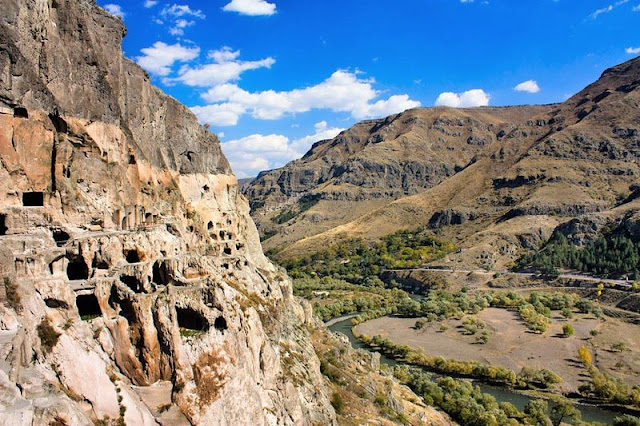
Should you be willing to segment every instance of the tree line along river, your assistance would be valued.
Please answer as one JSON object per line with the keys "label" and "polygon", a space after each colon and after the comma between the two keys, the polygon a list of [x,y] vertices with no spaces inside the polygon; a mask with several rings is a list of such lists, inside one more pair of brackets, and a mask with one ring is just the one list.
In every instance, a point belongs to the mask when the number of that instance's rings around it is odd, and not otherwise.
{"label": "tree line along river", "polygon": [[[516,406],[518,409],[523,410],[527,402],[535,398],[513,390],[503,387],[487,384],[480,381],[474,380],[474,384],[480,387],[483,392],[492,395],[500,402],[509,402]],[[597,422],[607,424],[613,424],[614,418],[622,414],[591,405],[575,403],[576,408],[580,410],[582,414],[582,420],[590,422]],[[356,315],[349,315],[328,321],[326,324],[331,331],[335,332],[339,332],[347,336],[352,346],[357,349],[371,350],[354,336],[352,329],[351,319]],[[380,362],[391,367],[402,363],[380,354]],[[433,373],[436,378],[439,374]]]}

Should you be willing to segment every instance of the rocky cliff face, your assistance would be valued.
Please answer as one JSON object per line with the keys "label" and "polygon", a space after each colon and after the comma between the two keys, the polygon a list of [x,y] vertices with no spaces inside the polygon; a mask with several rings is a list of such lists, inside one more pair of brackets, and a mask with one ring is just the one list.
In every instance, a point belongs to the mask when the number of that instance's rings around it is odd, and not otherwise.
{"label": "rocky cliff face", "polygon": [[215,136],[204,129],[187,109],[152,86],[145,72],[122,55],[121,40],[126,32],[122,22],[99,8],[92,0],[0,0],[0,222],[0,272],[5,282],[0,311],[0,423],[9,424],[90,424],[99,420],[132,424],[331,424],[335,422],[315,353],[309,343],[305,323],[310,321],[310,311],[293,298],[289,278],[265,258],[245,201]]}
{"label": "rocky cliff face", "polygon": [[[264,247],[283,249],[280,256],[300,256],[343,238],[376,238],[398,230],[423,226],[466,249],[448,259],[472,267],[503,267],[514,259],[523,248],[535,248],[550,236],[556,227],[573,220],[577,222],[558,230],[564,232],[574,228],[578,232],[626,221],[640,206],[635,190],[640,168],[640,57],[605,71],[598,80],[562,104],[537,106],[469,109],[429,108],[411,110],[385,119],[360,123],[332,140],[318,143],[301,159],[258,177],[246,191],[254,208],[252,214],[266,239]],[[302,209],[300,199],[318,201],[311,209]]]}

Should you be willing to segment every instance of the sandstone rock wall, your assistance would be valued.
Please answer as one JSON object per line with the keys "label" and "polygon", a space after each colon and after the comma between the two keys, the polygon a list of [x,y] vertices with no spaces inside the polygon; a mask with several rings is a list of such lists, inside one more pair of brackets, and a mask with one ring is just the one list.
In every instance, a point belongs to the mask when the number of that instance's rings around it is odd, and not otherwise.
{"label": "sandstone rock wall", "polygon": [[97,420],[138,424],[330,424],[335,421],[313,348],[309,345],[305,324],[311,316],[292,296],[290,279],[264,257],[253,222],[216,137],[202,127],[187,109],[152,86],[145,72],[122,55],[123,23],[88,0],[0,0],[0,192],[0,274],[6,278],[0,310],[0,387],[0,422],[7,424],[46,424],[57,419],[65,424],[90,424]]}

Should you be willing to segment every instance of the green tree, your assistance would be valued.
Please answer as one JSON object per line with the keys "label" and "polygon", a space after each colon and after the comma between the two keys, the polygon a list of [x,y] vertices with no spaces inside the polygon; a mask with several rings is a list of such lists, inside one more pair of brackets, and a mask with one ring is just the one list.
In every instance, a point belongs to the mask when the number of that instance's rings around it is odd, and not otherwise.
{"label": "green tree", "polygon": [[527,403],[524,410],[528,424],[539,426],[553,426],[553,424],[547,415],[548,405],[546,401],[538,399],[532,400]]}
{"label": "green tree", "polygon": [[560,398],[555,400],[553,405],[551,409],[549,417],[552,422],[554,426],[559,426],[562,422],[573,424],[579,423],[581,419],[581,414],[579,410],[568,400],[564,398]]}

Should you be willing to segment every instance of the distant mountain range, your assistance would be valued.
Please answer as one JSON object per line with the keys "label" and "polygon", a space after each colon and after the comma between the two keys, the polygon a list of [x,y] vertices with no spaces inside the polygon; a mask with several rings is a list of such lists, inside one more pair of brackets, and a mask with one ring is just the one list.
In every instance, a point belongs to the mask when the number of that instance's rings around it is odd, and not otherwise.
{"label": "distant mountain range", "polygon": [[436,234],[463,249],[444,261],[473,266],[501,267],[514,261],[524,249],[534,249],[549,238],[557,227],[579,246],[598,236],[604,230],[622,226],[638,241],[638,201],[635,197],[640,171],[640,57],[605,71],[597,81],[563,103],[549,105],[455,109],[442,107],[413,109],[382,119],[361,122],[332,139],[316,143],[305,156],[278,169],[262,173],[245,188],[266,249],[279,249],[279,256],[292,256],[312,252],[332,242],[348,238],[374,239],[400,229],[430,227]]}

